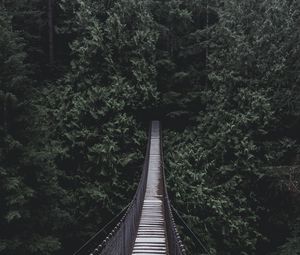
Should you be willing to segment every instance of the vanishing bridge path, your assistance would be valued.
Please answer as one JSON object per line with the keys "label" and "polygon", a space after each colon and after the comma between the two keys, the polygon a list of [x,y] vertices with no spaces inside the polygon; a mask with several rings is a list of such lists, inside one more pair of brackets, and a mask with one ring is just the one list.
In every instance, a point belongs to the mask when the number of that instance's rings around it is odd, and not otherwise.
{"label": "vanishing bridge path", "polygon": [[152,121],[149,134],[147,149],[142,175],[135,195],[128,207],[126,212],[119,222],[105,240],[99,243],[95,242],[92,245],[88,244],[74,254],[99,255],[157,255],[161,254],[170,255],[177,255],[186,254],[179,236],[173,219],[170,202],[167,193],[163,163],[160,121]]}
{"label": "vanishing bridge path", "polygon": [[152,123],[150,142],[150,148],[148,168],[148,175],[146,188],[146,192],[143,204],[140,222],[138,228],[137,236],[134,244],[133,253],[131,254],[167,254],[167,242],[166,238],[167,236],[165,224],[165,218],[163,204],[163,186],[162,180],[163,176],[161,166],[160,130],[158,121],[156,121]]}

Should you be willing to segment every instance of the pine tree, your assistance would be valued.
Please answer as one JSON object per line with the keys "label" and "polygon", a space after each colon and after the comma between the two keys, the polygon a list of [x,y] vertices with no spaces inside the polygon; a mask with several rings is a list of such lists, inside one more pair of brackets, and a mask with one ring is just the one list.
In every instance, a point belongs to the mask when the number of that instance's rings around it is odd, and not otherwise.
{"label": "pine tree", "polygon": [[[62,237],[66,244],[65,251],[71,251],[72,246],[68,247],[68,243],[81,242],[89,237],[115,213],[122,209],[130,200],[134,193],[140,172],[138,167],[141,163],[143,157],[145,145],[145,134],[142,130],[142,126],[138,124],[137,116],[155,105],[158,98],[155,83],[154,51],[157,37],[147,3],[133,0],[125,0],[115,3],[108,8],[104,3],[77,0],[72,2],[77,11],[69,24],[64,24],[63,30],[66,25],[70,25],[76,38],[71,45],[72,57],[70,68],[64,78],[56,85],[45,89],[43,93],[48,99],[39,103],[47,107],[38,113],[45,122],[45,136],[52,144],[48,148],[52,153],[53,161],[56,171],[61,174],[57,176],[62,189],[67,192],[69,227],[75,230],[67,233],[62,230]],[[68,13],[67,2],[61,6]]]}
{"label": "pine tree", "polygon": [[[10,16],[3,8],[0,19],[0,66],[0,87],[1,123],[0,127],[1,137],[0,163],[1,187],[0,233],[1,243],[0,250],[6,254],[53,254],[60,246],[58,239],[52,235],[54,230],[59,228],[61,218],[65,216],[60,203],[63,192],[57,183],[57,172],[48,163],[51,158],[50,154],[42,153],[39,146],[45,139],[36,136],[33,123],[35,119],[32,103],[37,95],[33,88],[34,81],[29,78],[32,66],[28,64],[27,59],[25,40],[13,28]],[[58,224],[50,224],[51,219]]]}
{"label": "pine tree", "polygon": [[[263,166],[277,165],[286,162],[296,151],[295,135],[289,134],[289,128],[284,129],[281,124],[297,109],[299,92],[298,79],[293,71],[298,62],[295,58],[298,54],[298,45],[292,46],[299,36],[296,29],[299,18],[299,8],[296,1],[239,1],[219,1],[214,9],[218,15],[215,19],[217,23],[209,29],[209,78],[208,87],[201,92],[198,103],[201,107],[195,119],[197,124],[192,128],[187,128],[182,134],[170,133],[168,139],[171,143],[165,148],[173,148],[168,154],[169,182],[177,205],[196,232],[206,241],[213,252],[225,254],[254,254],[263,242],[262,235],[271,236],[268,229],[277,226],[278,221],[269,222],[269,226],[262,224],[263,217],[276,218],[277,213],[286,217],[293,217],[299,210],[291,193],[279,193],[288,197],[290,202],[281,202],[286,206],[284,212],[277,207],[267,208],[272,203],[266,195],[252,188],[258,181],[263,187],[265,182],[259,182],[260,178],[271,178],[273,186],[275,182],[265,171]],[[259,228],[260,224],[266,227],[261,234]],[[268,214],[273,208],[277,212]],[[272,199],[281,197],[273,194]]]}

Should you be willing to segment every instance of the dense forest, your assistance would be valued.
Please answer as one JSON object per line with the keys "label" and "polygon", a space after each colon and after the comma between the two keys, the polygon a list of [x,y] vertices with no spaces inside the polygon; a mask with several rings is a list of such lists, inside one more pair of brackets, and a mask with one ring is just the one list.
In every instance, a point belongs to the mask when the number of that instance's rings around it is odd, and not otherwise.
{"label": "dense forest", "polygon": [[[140,175],[146,147],[149,120],[160,119],[163,124],[163,142],[168,189],[173,205],[211,254],[242,254],[295,255],[300,253],[300,2],[295,0],[66,0],[1,0],[0,9],[0,255],[30,255],[71,254],[127,205],[135,192]],[[180,224],[177,224],[188,254],[203,254]]]}

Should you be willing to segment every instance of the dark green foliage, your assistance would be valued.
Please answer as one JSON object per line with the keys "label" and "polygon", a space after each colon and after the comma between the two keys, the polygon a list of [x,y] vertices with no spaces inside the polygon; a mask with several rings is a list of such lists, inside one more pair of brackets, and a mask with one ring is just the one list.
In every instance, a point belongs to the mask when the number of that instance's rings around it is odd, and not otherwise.
{"label": "dark green foliage", "polygon": [[[300,53],[295,41],[299,36],[297,25],[299,21],[299,7],[296,1],[266,1],[262,4],[257,1],[226,1],[215,6],[219,16],[218,23],[209,29],[209,86],[201,92],[197,103],[203,107],[197,115],[192,116],[195,124],[193,128],[187,128],[181,133],[169,133],[165,147],[169,152],[166,160],[169,171],[169,185],[172,190],[176,204],[200,238],[205,241],[213,254],[265,254],[274,248],[276,242],[283,242],[288,232],[292,229],[296,216],[299,212],[299,194],[297,190],[279,190],[278,185],[284,177],[274,178],[275,173],[265,170],[264,166],[287,164],[293,163],[299,137],[294,133],[299,123],[299,75],[292,70],[300,64],[295,58]],[[295,235],[281,250],[295,249]],[[189,246],[191,252],[197,254],[193,247]],[[278,234],[274,233],[274,228],[278,229]],[[292,124],[291,118],[295,119]],[[278,200],[275,205],[274,199]],[[287,220],[282,223],[283,218]],[[286,201],[281,201],[285,197]]]}
{"label": "dark green foliage", "polygon": [[[28,108],[31,112],[23,113],[23,117],[31,118],[30,126],[26,123],[30,131],[24,133],[25,137],[30,137],[24,145],[9,136],[1,143],[9,148],[3,148],[3,162],[11,158],[14,174],[10,172],[8,177],[7,170],[3,169],[3,194],[0,198],[15,206],[3,206],[3,227],[1,233],[1,249],[7,254],[52,254],[56,252],[67,253],[74,252],[84,240],[88,238],[111,217],[128,203],[133,195],[139,175],[145,146],[145,132],[134,116],[135,112],[155,106],[158,95],[155,86],[154,47],[157,36],[152,27],[152,21],[145,5],[136,1],[124,1],[114,5],[107,16],[105,8],[93,8],[96,3],[79,1],[74,4],[77,9],[72,18],[74,33],[78,35],[70,47],[72,52],[72,60],[69,70],[57,84],[43,88],[41,92],[37,90],[31,92],[32,98]],[[3,45],[12,47],[8,49],[2,48],[8,59],[14,57],[18,60],[9,69],[10,73],[3,68],[3,84],[5,89],[14,92],[13,82],[15,78],[23,82],[24,87],[28,92],[29,86],[21,75],[23,70],[31,69],[24,64],[25,53],[21,51],[23,47],[14,36],[13,32],[7,31],[7,38],[3,36]],[[129,27],[133,19],[142,21],[133,27]],[[25,99],[25,90],[20,98]],[[125,49],[127,54],[119,54]],[[21,77],[15,77],[16,71]],[[15,158],[19,154],[20,162]],[[11,30],[8,26],[2,29]],[[4,58],[1,63],[8,62]],[[5,121],[3,129],[8,125]],[[18,130],[18,136],[23,131]],[[74,247],[74,241],[79,244]],[[17,220],[13,225],[9,223]]]}
{"label": "dark green foliage", "polygon": [[3,6],[8,14],[12,17],[12,29],[19,31],[20,35],[22,35],[23,39],[26,43],[25,46],[25,50],[27,53],[27,62],[30,62],[32,68],[30,71],[34,70],[34,74],[35,78],[39,78],[44,79],[43,75],[46,75],[45,70],[48,63],[47,42],[47,6],[46,1],[36,0],[31,0],[27,1],[23,0],[11,0],[7,1],[3,1]]}
{"label": "dark green foliage", "polygon": [[230,97],[225,86],[210,92],[209,106],[198,118],[197,127],[192,129],[187,129],[181,137],[175,133],[167,140],[172,141],[166,148],[173,148],[169,155],[169,181],[175,195],[176,204],[186,215],[194,229],[199,229],[197,234],[208,242],[208,246],[223,254],[253,254],[257,240],[260,236],[257,230],[258,216],[255,209],[251,205],[258,202],[253,191],[248,189],[257,178],[259,166],[264,159],[260,153],[260,144],[254,137],[261,136],[268,127],[268,123],[272,120],[272,112],[270,108],[270,104],[263,94],[242,89],[234,94],[231,90]]}
{"label": "dark green foliage", "polygon": [[[22,157],[24,154],[24,140],[22,137],[23,131],[21,127],[25,124],[22,120],[22,112],[24,115],[24,107],[21,106],[24,104],[24,97],[28,89],[28,83],[26,67],[24,63],[24,59],[26,55],[23,50],[23,45],[22,40],[16,33],[12,31],[11,22],[11,17],[2,11],[0,18],[0,61],[1,65],[0,70],[0,103],[1,107],[0,142],[1,145],[0,156],[1,195],[1,208],[0,212],[1,218],[1,229],[8,225],[13,226],[15,222],[21,219],[26,210],[22,209],[23,205],[27,203],[33,192],[24,183],[23,177],[20,170]],[[1,243],[1,250],[5,249],[9,245],[8,240]],[[1,230],[1,239],[4,233]]]}
{"label": "dark green foliage", "polygon": [[[69,70],[56,86],[49,87],[43,91],[44,100],[36,102],[38,108],[40,104],[46,107],[37,120],[44,120],[43,126],[48,127],[43,131],[47,139],[45,145],[53,157],[53,162],[59,173],[58,179],[60,186],[66,193],[66,201],[62,201],[67,208],[68,219],[59,228],[69,252],[79,247],[67,246],[75,240],[82,242],[89,237],[112,216],[119,211],[130,201],[136,187],[145,146],[145,133],[136,118],[135,112],[148,109],[154,106],[157,100],[157,92],[155,86],[155,68],[153,64],[153,55],[155,42],[157,37],[151,25],[152,21],[144,4],[136,1],[125,1],[117,3],[104,16],[105,7],[93,8],[93,3],[78,1],[76,16],[73,20],[74,33],[81,31],[71,45],[73,59]],[[74,230],[70,233],[64,234],[67,228]],[[133,19],[139,20],[136,25],[131,23]]]}
{"label": "dark green foliage", "polygon": [[[28,77],[28,71],[30,67],[25,62],[26,54],[24,50],[24,43],[22,38],[15,32],[13,32],[11,24],[11,16],[2,12],[0,17],[1,49],[0,57],[1,69],[0,82],[1,88],[0,92],[1,98],[1,151],[0,159],[1,163],[0,167],[1,183],[1,219],[0,223],[1,229],[1,241],[0,250],[6,254],[37,254],[42,251],[46,254],[50,254],[60,246],[58,240],[50,234],[42,234],[38,226],[49,220],[50,214],[43,219],[39,214],[44,213],[49,210],[42,210],[39,212],[35,213],[35,206],[32,207],[34,202],[41,195],[40,199],[46,199],[48,198],[38,191],[46,192],[46,188],[51,189],[52,194],[54,194],[53,186],[46,181],[42,187],[42,181],[37,180],[38,186],[31,184],[35,180],[30,178],[31,176],[28,159],[29,130],[29,122],[24,117],[29,116],[29,100],[32,93],[31,83]],[[47,175],[51,175],[50,169],[47,169]],[[39,175],[44,175],[40,171]],[[55,195],[51,199],[55,200]],[[32,157],[35,159],[36,155]]]}

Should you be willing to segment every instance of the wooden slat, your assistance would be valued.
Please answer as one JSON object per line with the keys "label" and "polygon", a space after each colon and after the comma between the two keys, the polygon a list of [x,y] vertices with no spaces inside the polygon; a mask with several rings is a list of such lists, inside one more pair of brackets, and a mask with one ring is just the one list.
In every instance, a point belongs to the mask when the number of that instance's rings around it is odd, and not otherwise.
{"label": "wooden slat", "polygon": [[158,121],[153,121],[152,124],[149,161],[148,170],[148,177],[145,197],[143,205],[140,223],[132,254],[141,255],[155,255],[168,254],[167,249],[166,235],[164,211],[163,210],[163,198],[161,189],[162,181],[162,174],[160,166],[161,161],[160,144],[160,129]]}

